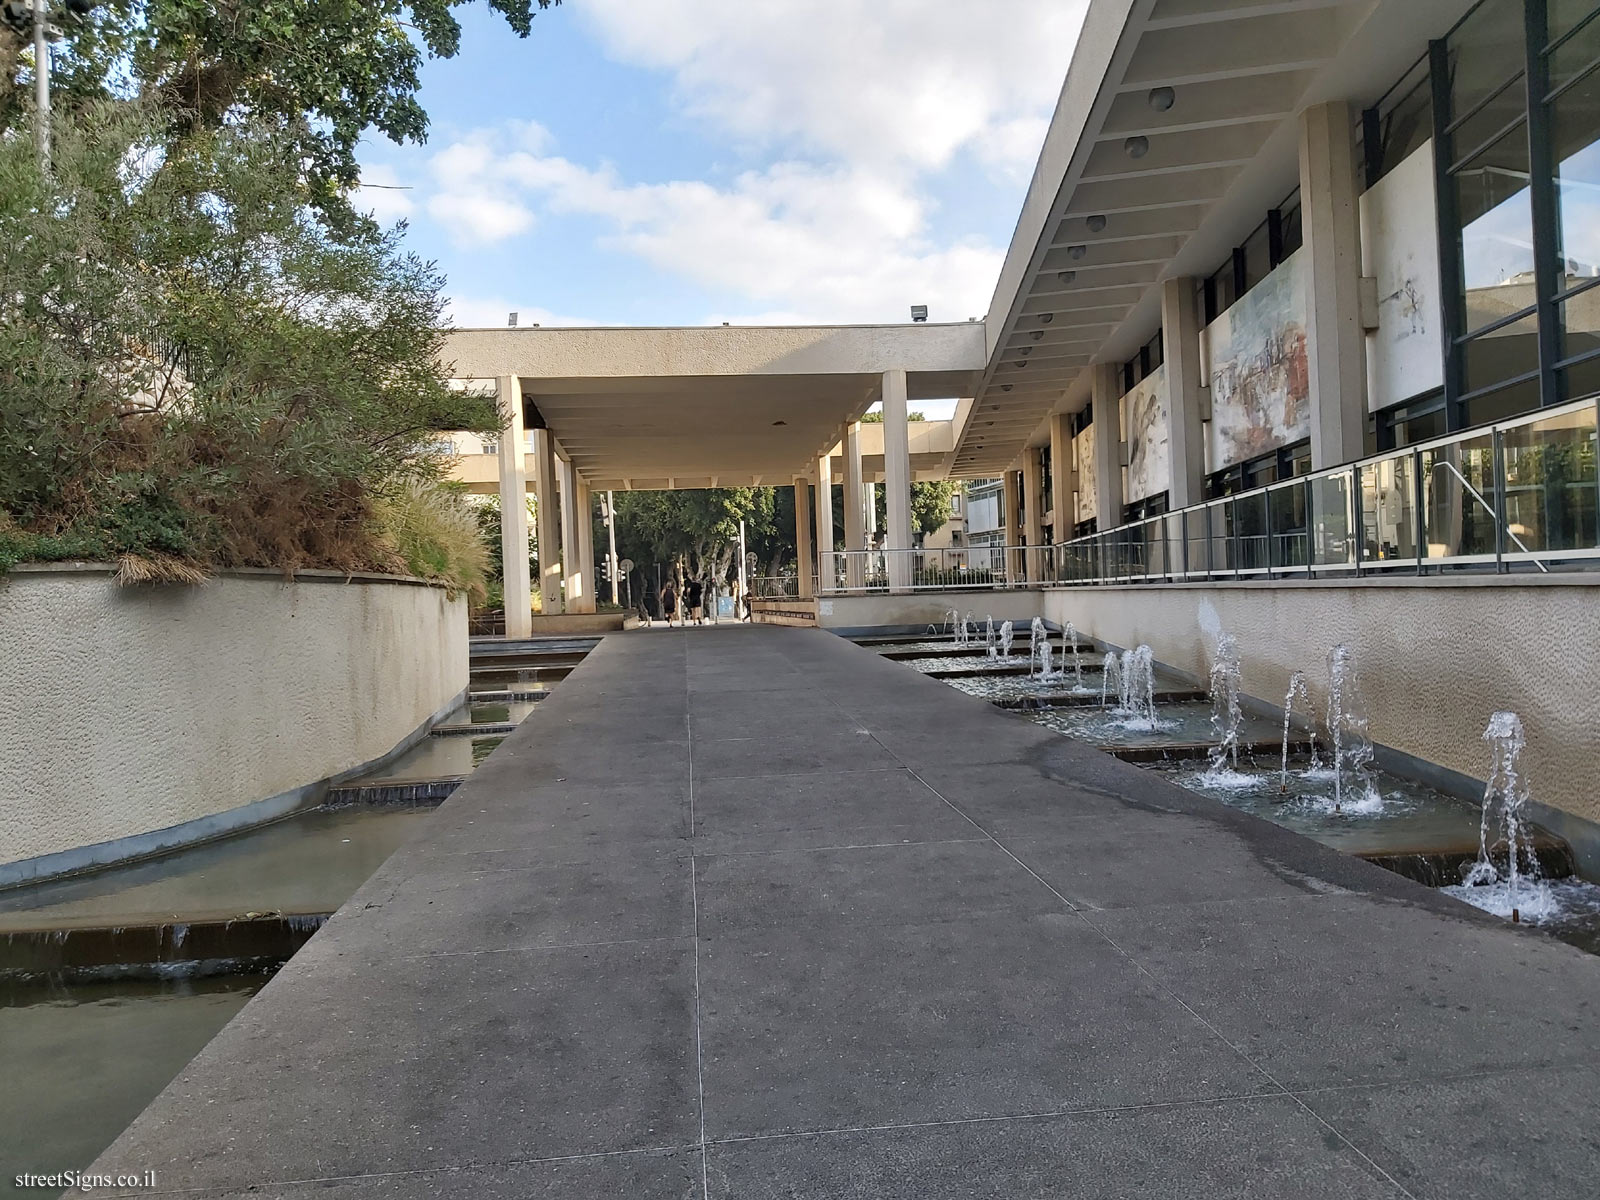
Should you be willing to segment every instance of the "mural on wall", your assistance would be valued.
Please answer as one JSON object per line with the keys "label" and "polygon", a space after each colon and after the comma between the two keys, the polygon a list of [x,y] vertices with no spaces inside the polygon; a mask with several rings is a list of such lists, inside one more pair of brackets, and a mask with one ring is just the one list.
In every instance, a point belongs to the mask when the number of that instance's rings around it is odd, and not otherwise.
{"label": "mural on wall", "polygon": [[1076,468],[1077,508],[1076,521],[1080,523],[1096,517],[1097,507],[1093,445],[1094,430],[1092,426],[1074,437],[1072,441],[1074,459]]}
{"label": "mural on wall", "polygon": [[1375,411],[1443,386],[1438,252],[1431,139],[1392,169],[1359,199],[1364,275],[1376,278],[1379,326],[1366,337],[1369,412]]}
{"label": "mural on wall", "polygon": [[1122,397],[1120,406],[1127,422],[1126,438],[1129,449],[1129,464],[1126,470],[1124,496],[1132,503],[1167,491],[1169,484],[1169,406],[1164,363]]}
{"label": "mural on wall", "polygon": [[1209,470],[1215,471],[1308,437],[1310,426],[1305,300],[1300,251],[1295,252],[1207,327],[1212,405],[1209,440]]}

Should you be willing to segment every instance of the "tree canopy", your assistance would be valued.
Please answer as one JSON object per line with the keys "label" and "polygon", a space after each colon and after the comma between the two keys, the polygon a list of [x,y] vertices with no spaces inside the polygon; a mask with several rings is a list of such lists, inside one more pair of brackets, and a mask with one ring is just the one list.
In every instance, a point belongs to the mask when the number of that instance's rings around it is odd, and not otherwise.
{"label": "tree canopy", "polygon": [[438,431],[499,429],[493,403],[449,389],[439,366],[442,280],[432,265],[402,250],[400,230],[334,235],[302,204],[297,163],[282,131],[240,126],[196,134],[188,153],[175,160],[164,156],[159,116],[133,104],[102,104],[58,125],[53,171],[44,173],[27,138],[0,137],[0,466],[0,568],[19,559],[121,558],[127,571],[193,577],[220,566],[402,569],[447,575],[463,562],[475,572],[476,530],[436,492],[446,464],[430,450]]}
{"label": "tree canopy", "polygon": [[[276,130],[292,160],[301,163],[308,200],[335,220],[350,220],[345,194],[359,182],[356,143],[372,128],[397,142],[425,141],[429,120],[417,97],[423,55],[450,59],[460,50],[461,28],[454,10],[473,0],[101,0],[82,14],[58,2],[53,6],[52,89],[54,107],[69,113],[104,99],[137,97],[159,109],[173,144],[228,123]],[[29,114],[32,75],[31,18],[19,4],[11,21],[0,22],[0,127],[13,128]],[[561,0],[482,0],[522,38],[529,35],[534,14]]]}

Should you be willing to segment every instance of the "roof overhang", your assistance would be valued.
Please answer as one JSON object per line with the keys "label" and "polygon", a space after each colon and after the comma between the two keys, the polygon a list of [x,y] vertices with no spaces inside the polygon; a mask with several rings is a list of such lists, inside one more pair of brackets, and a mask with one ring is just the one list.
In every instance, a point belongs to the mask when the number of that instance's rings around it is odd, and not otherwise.
{"label": "roof overhang", "polygon": [[[1343,99],[1360,108],[1375,102],[1470,6],[1472,0],[1092,0],[985,322],[988,359],[974,402],[958,430],[951,471],[959,477],[986,477],[1006,470],[1025,447],[1043,440],[1050,412],[1079,410],[1089,399],[1089,365],[1129,358],[1160,324],[1160,280],[1211,271],[1298,182],[1298,114],[1312,104]],[[1156,88],[1174,90],[1170,108],[1151,103]],[[1130,138],[1143,139],[1139,158],[1127,152]]]}
{"label": "roof overhang", "polygon": [[459,380],[517,376],[531,423],[545,425],[585,480],[594,488],[638,489],[785,484],[814,471],[817,458],[837,443],[841,428],[880,399],[884,372],[905,369],[909,400],[969,396],[985,362],[986,342],[982,323],[869,326],[549,329],[461,329],[448,334],[442,359]]}

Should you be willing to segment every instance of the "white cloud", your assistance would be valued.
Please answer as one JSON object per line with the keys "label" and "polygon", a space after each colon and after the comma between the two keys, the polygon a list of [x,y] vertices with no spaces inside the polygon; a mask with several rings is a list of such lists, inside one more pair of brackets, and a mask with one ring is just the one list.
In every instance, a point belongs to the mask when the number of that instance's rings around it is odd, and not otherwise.
{"label": "white cloud", "polygon": [[415,206],[404,184],[393,168],[380,164],[362,167],[362,184],[351,196],[352,207],[359,212],[367,212],[379,223],[386,226],[411,215]]}
{"label": "white cloud", "polygon": [[[626,184],[610,168],[591,169],[564,159],[514,151],[471,158],[453,145],[439,155],[456,166],[451,192],[429,200],[430,213],[496,194],[517,194],[553,213],[581,214],[605,219],[612,226],[601,245],[631,253],[662,270],[705,287],[747,297],[755,307],[781,307],[786,319],[810,321],[904,320],[912,303],[928,303],[937,321],[981,314],[1003,257],[999,248],[971,239],[940,246],[927,238],[925,210],[909,180],[865,169],[786,162],[742,174],[724,188],[702,181]],[[476,222],[474,236],[484,242],[518,233],[533,217],[519,202],[505,202],[518,213],[497,230],[489,219]],[[492,138],[480,131],[466,144],[492,147]]]}
{"label": "white cloud", "polygon": [[426,202],[428,212],[457,247],[487,246],[525,232],[534,224],[534,214],[521,202],[485,192],[447,191],[435,195]]}
{"label": "white cloud", "polygon": [[965,147],[1009,176],[1030,171],[1042,137],[1043,119],[1053,108],[1088,4],[1085,0],[875,0],[871,3],[820,5],[813,0],[763,0],[758,4],[715,0],[591,0],[578,10],[591,24],[610,54],[621,61],[671,72],[679,101],[688,112],[758,144],[792,138],[809,149],[852,162],[940,169]]}

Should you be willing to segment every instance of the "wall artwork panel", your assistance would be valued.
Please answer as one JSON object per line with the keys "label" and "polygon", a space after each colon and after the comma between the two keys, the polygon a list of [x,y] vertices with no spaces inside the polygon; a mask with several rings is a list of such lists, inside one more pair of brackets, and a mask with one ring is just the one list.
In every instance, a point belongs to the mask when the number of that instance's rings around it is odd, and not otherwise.
{"label": "wall artwork panel", "polygon": [[1170,471],[1170,410],[1164,363],[1122,397],[1120,408],[1127,422],[1126,437],[1129,449],[1129,464],[1126,470],[1124,496],[1131,503],[1168,491]]}
{"label": "wall artwork panel", "polygon": [[1209,471],[1215,471],[1309,437],[1310,425],[1303,251],[1296,251],[1205,329],[1209,352],[1212,414],[1208,437]]}
{"label": "wall artwork panel", "polygon": [[1431,139],[1392,169],[1359,199],[1364,275],[1376,278],[1379,325],[1366,336],[1369,412],[1382,409],[1443,386],[1440,283]]}
{"label": "wall artwork panel", "polygon": [[1073,438],[1072,442],[1074,459],[1076,467],[1077,522],[1081,523],[1097,516],[1097,502],[1095,482],[1094,443],[1094,429],[1092,425]]}

